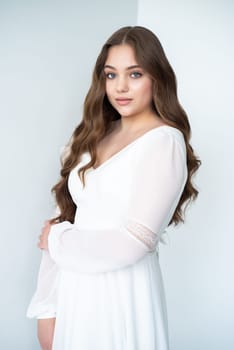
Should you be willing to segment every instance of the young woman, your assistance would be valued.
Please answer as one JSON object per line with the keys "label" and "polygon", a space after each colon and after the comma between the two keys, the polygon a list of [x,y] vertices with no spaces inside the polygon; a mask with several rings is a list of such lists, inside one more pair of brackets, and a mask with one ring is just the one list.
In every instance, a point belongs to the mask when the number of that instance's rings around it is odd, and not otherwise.
{"label": "young woman", "polygon": [[38,245],[43,251],[37,289],[28,310],[28,317],[38,317],[38,335],[42,349],[69,350],[168,350],[167,316],[163,284],[159,264],[158,245],[167,226],[184,222],[184,207],[199,194],[190,180],[200,165],[189,142],[191,130],[187,116],[178,101],[175,75],[156,36],[145,27],[123,27],[113,34],[104,45],[95,65],[92,83],[85,101],[83,119],[74,132],[62,162],[61,179],[53,188],[59,211],[54,219],[47,221],[42,231]]}

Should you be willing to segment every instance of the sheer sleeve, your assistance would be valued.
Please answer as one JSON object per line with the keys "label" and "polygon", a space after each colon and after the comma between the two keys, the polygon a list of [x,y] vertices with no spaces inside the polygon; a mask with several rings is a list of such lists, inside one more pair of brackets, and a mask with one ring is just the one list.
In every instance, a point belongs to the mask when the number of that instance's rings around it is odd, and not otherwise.
{"label": "sheer sleeve", "polygon": [[[38,274],[37,285],[36,290],[32,298],[27,310],[27,317],[31,318],[35,317],[39,319],[53,318],[56,317],[57,293],[58,289],[59,277],[60,273],[59,268],[57,264],[51,257],[48,251],[43,250]],[[72,138],[69,143],[65,146],[61,147],[60,151],[60,155],[61,163],[63,164],[70,151],[70,147],[72,142]],[[61,213],[57,205],[51,218],[57,217]]]}
{"label": "sheer sleeve", "polygon": [[42,254],[41,263],[40,265],[36,290],[30,303],[27,312],[27,317],[31,318],[35,317],[40,318],[51,318],[56,317],[57,286],[59,275],[58,267],[56,263],[52,260],[48,252],[44,250]]}
{"label": "sheer sleeve", "polygon": [[85,273],[94,273],[111,271],[131,265],[135,263],[149,253],[155,250],[158,243],[164,230],[169,224],[184,188],[187,177],[186,154],[184,141],[171,133],[163,132],[158,132],[157,134],[147,138],[136,158],[132,188],[125,224],[120,227],[111,229],[85,230],[78,229],[75,225],[66,221],[52,226],[49,236],[49,251],[52,258],[61,267]]}
{"label": "sheer sleeve", "polygon": [[[27,317],[31,318],[36,317],[39,319],[56,317],[57,290],[57,288],[59,277],[59,269],[57,264],[52,260],[50,255],[48,251],[43,250],[38,274],[37,285],[36,290],[32,298],[27,310]],[[59,215],[59,210],[57,206],[55,210],[53,216]]]}

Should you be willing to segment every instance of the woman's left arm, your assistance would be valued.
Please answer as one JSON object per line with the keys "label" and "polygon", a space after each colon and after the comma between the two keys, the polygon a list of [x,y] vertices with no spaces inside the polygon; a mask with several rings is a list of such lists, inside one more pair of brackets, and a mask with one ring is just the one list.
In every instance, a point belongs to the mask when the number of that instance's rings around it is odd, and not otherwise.
{"label": "woman's left arm", "polygon": [[[148,253],[154,251],[160,239],[162,232],[168,225],[176,208],[184,188],[187,178],[186,153],[183,143],[179,140],[173,134],[161,131],[156,135],[152,135],[147,139],[142,153],[139,157],[135,171],[126,224],[119,228],[107,229],[99,229],[81,230],[74,225],[66,221],[52,226],[48,238],[48,247],[50,255],[58,265],[64,268],[80,272],[89,273],[94,273],[112,271],[134,264]],[[43,248],[48,248],[45,243]]]}

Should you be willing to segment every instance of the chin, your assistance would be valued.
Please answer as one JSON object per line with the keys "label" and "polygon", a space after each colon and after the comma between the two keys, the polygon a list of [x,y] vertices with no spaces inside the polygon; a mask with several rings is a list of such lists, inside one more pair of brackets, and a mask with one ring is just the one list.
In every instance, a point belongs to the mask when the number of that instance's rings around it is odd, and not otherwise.
{"label": "chin", "polygon": [[135,113],[131,111],[127,111],[123,109],[118,108],[118,110],[116,107],[117,112],[123,117],[130,117],[136,114],[137,113]]}

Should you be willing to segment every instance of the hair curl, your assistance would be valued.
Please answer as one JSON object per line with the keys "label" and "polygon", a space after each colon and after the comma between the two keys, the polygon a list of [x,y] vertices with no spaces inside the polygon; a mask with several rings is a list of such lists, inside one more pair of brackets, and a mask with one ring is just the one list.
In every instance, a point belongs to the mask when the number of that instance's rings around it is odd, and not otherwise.
{"label": "hair curl", "polygon": [[188,175],[184,190],[169,225],[173,223],[176,225],[180,222],[184,222],[184,216],[185,210],[190,202],[196,199],[198,195],[198,190],[192,185],[192,178],[195,173],[201,164],[201,162],[195,155],[193,149],[189,143],[191,136],[191,130],[187,115],[178,100],[177,93],[177,86],[176,77],[172,68],[168,61],[161,44],[157,37],[149,30],[143,27],[137,26],[132,27],[128,26],[120,29],[113,34],[105,43],[97,59],[93,73],[92,82],[84,103],[83,117],[80,123],[74,131],[70,143],[69,151],[62,164],[61,173],[61,178],[57,184],[51,188],[61,213],[51,222],[61,222],[65,220],[74,222],[76,207],[72,199],[68,189],[68,177],[70,172],[79,162],[82,154],[88,151],[91,156],[91,161],[78,171],[84,185],[85,183],[85,171],[96,164],[97,156],[96,148],[98,143],[108,132],[111,128],[112,122],[122,117],[119,114],[108,101],[105,91],[105,82],[104,67],[107,57],[109,48],[115,45],[127,44],[131,46],[134,50],[137,62],[152,78],[153,86],[153,107],[158,117],[165,123],[180,130],[183,134],[186,146]]}

